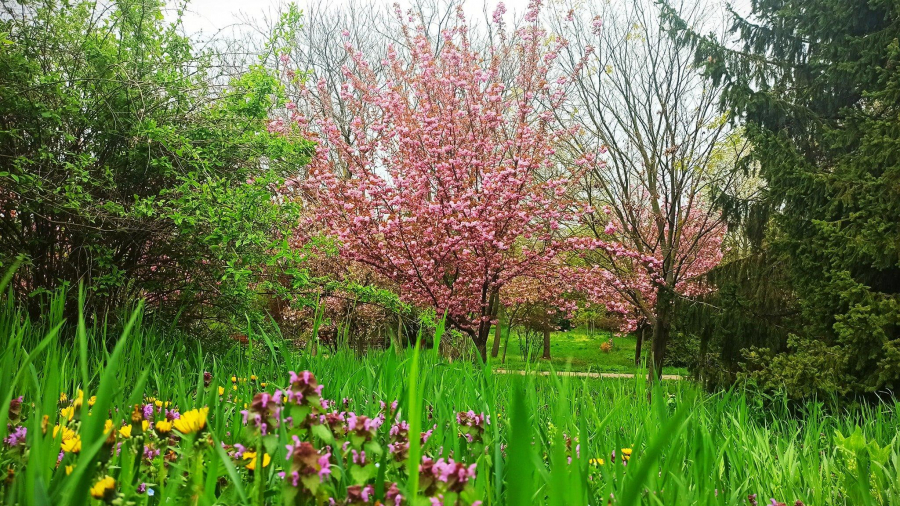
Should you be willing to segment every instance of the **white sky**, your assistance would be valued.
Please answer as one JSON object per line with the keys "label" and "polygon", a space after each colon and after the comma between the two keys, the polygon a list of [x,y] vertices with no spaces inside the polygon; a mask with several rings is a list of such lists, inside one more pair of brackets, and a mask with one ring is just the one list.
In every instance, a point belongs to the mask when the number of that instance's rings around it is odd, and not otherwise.
{"label": "white sky", "polygon": [[[200,33],[207,37],[217,32],[249,18],[259,18],[265,13],[274,12],[277,5],[291,3],[286,0],[190,0],[183,20],[186,32],[191,35],[196,35]],[[482,13],[484,2],[480,0],[465,0],[465,9],[471,18]],[[529,0],[503,0],[508,12],[524,12]],[[486,0],[491,13],[499,0]],[[301,9],[307,4],[307,0],[297,0],[296,2]],[[331,4],[341,4],[346,0],[327,0]],[[392,5],[395,0],[378,0],[387,5]],[[401,7],[407,5],[406,1],[400,0]]]}

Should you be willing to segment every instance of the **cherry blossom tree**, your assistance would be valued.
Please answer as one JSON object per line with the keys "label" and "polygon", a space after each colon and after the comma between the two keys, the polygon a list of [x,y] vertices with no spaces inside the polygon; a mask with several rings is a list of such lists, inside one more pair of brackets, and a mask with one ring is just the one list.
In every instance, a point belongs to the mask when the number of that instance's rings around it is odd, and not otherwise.
{"label": "cherry blossom tree", "polygon": [[[608,206],[593,216],[597,220],[605,218],[606,224],[600,233],[608,237],[610,242],[630,245],[640,256],[610,254],[601,248],[584,252],[585,256],[591,257],[593,266],[569,271],[568,277],[580,285],[590,301],[604,305],[608,311],[622,315],[622,331],[638,331],[637,357],[639,357],[644,329],[669,324],[670,320],[660,321],[658,316],[669,317],[661,303],[670,304],[675,297],[692,298],[707,292],[713,288],[704,281],[704,275],[714,268],[723,258],[723,242],[727,229],[720,215],[697,203],[680,221],[678,227],[658,227],[659,218],[655,216],[654,206],[644,203],[643,205],[625,206],[618,211]],[[660,361],[650,365],[658,373],[662,368],[661,350],[654,350],[653,358]],[[619,215],[631,216],[631,222],[624,222]],[[660,302],[661,293],[665,302]]]}
{"label": "cherry blossom tree", "polygon": [[352,117],[349,135],[338,128],[332,112],[336,99],[322,82],[306,91],[305,99],[316,103],[303,111],[322,111],[308,118],[295,113],[292,119],[319,144],[303,188],[319,220],[340,240],[342,256],[368,266],[396,284],[403,299],[447,314],[448,325],[470,336],[484,358],[491,325],[496,319],[499,293],[510,282],[556,261],[573,243],[566,238],[568,229],[589,210],[574,200],[572,187],[595,155],[587,152],[563,167],[554,155],[557,144],[575,132],[575,126],[560,126],[552,113],[566,102],[571,79],[556,67],[557,57],[567,43],[561,38],[549,38],[539,23],[540,1],[532,0],[521,28],[509,31],[503,24],[504,7],[500,3],[493,17],[494,43],[482,51],[473,47],[465,18],[459,10],[456,24],[440,33],[440,50],[412,15],[405,16],[397,9],[402,45],[390,46],[377,74],[371,70],[375,66],[347,42],[352,63],[344,69],[345,79],[338,98]]}

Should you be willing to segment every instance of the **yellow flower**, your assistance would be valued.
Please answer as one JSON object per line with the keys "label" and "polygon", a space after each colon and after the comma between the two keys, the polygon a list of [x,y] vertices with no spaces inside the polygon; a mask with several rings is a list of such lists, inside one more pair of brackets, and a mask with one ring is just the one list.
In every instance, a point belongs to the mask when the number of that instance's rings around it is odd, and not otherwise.
{"label": "yellow flower", "polygon": [[267,383],[265,382],[261,382],[260,385],[262,388],[266,388],[267,387]]}
{"label": "yellow flower", "polygon": [[67,453],[78,453],[81,449],[81,440],[79,435],[67,427],[56,425],[52,432],[54,439],[61,434],[61,449]]}
{"label": "yellow flower", "polygon": [[67,427],[59,425],[55,425],[52,433],[54,438],[56,438],[58,434],[62,431],[63,437],[62,435],[63,440],[74,436],[75,432]]}
{"label": "yellow flower", "polygon": [[236,391],[237,391],[238,388],[236,384],[234,385],[233,386],[233,390]]}
{"label": "yellow flower", "polygon": [[70,406],[60,410],[60,415],[67,420],[70,421],[74,418],[75,409],[74,406]]}
{"label": "yellow flower", "polygon": [[601,466],[605,464],[605,463],[604,459],[600,458],[601,459],[594,458],[589,460],[590,465]]}
{"label": "yellow flower", "polygon": [[72,474],[74,467],[73,465],[68,465],[66,466],[65,467],[65,472],[67,476]]}
{"label": "yellow flower", "polygon": [[224,387],[220,386],[218,388],[218,395],[220,396],[224,395],[225,391]]}
{"label": "yellow flower", "polygon": [[89,406],[92,407],[93,407],[96,402],[96,396],[91,396],[88,401]]}
{"label": "yellow flower", "polygon": [[235,383],[236,381],[237,383],[237,379],[236,376],[232,376],[231,378],[231,382]]}
{"label": "yellow flower", "polygon": [[182,413],[180,418],[174,420],[173,424],[174,428],[183,434],[192,434],[200,431],[205,428],[209,409],[207,406],[198,410],[197,409]]}
{"label": "yellow flower", "polygon": [[623,455],[623,460],[628,461],[629,460],[632,453],[632,449],[630,448],[622,448],[621,451]]}
{"label": "yellow flower", "polygon": [[82,447],[81,436],[76,434],[72,437],[68,439],[64,438],[61,445],[62,450],[67,453],[79,453]]}
{"label": "yellow flower", "polygon": [[59,402],[66,402],[68,399],[67,395],[65,392],[61,392],[59,398]]}
{"label": "yellow flower", "polygon": [[253,381],[257,381],[257,379],[258,379],[256,375],[251,375],[250,380]]}
{"label": "yellow flower", "polygon": [[109,434],[113,432],[114,428],[114,424],[112,420],[111,419],[107,419],[104,426],[104,431],[103,429],[104,434]]}
{"label": "yellow flower", "polygon": [[[122,437],[127,439],[132,437],[132,432],[134,424],[125,425],[119,429],[119,435]],[[149,427],[149,422],[146,420],[141,420],[141,433],[146,432]]]}
{"label": "yellow flower", "polygon": [[116,482],[113,478],[107,475],[101,479],[91,487],[90,492],[91,496],[97,499],[104,500],[111,500],[115,491]]}
{"label": "yellow flower", "polygon": [[155,427],[158,433],[163,434],[167,434],[172,431],[173,425],[171,421],[165,420],[161,420],[156,423]]}
{"label": "yellow flower", "polygon": [[84,395],[83,391],[80,388],[77,392],[77,396],[75,400],[73,401],[72,406],[76,409],[80,409],[83,403],[83,399]]}
{"label": "yellow flower", "polygon": [[[246,465],[247,470],[253,471],[256,469],[257,461],[257,452],[243,452],[243,459],[251,461]],[[267,467],[270,463],[271,459],[270,455],[264,452],[263,459],[263,467]]]}

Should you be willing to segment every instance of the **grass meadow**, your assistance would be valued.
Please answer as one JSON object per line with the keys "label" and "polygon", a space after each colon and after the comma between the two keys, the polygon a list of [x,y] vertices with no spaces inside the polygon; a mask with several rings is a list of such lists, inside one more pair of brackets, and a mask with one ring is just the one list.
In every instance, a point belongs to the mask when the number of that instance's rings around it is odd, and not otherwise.
{"label": "grass meadow", "polygon": [[[339,350],[312,356],[273,336],[250,332],[249,343],[212,356],[192,339],[168,336],[135,313],[122,331],[112,334],[107,325],[63,322],[58,303],[42,322],[33,322],[8,303],[0,313],[0,428],[1,504],[356,504],[745,505],[750,504],[887,505],[900,503],[897,403],[840,406],[836,401],[794,405],[782,398],[751,395],[740,389],[709,395],[688,381],[665,382],[649,391],[644,379],[587,379],[571,377],[493,374],[491,366],[467,361],[446,362],[429,349],[391,350],[362,356]],[[408,462],[422,462],[419,473],[408,473]]]}
{"label": "grass meadow", "polygon": [[[525,369],[547,371],[554,370],[561,371],[615,373],[637,373],[639,368],[635,364],[636,337],[632,334],[619,334],[601,330],[589,331],[584,328],[577,328],[566,331],[559,331],[551,333],[551,360],[539,359],[542,350],[538,350],[529,362],[523,355],[515,330],[509,337],[507,354],[505,363],[495,363],[496,368],[519,370]],[[680,367],[665,367],[665,374],[688,376],[688,369]],[[608,353],[601,350],[601,344],[610,339],[614,342],[612,348]],[[646,358],[649,346],[643,348],[642,356]],[[502,346],[498,357],[502,359]]]}

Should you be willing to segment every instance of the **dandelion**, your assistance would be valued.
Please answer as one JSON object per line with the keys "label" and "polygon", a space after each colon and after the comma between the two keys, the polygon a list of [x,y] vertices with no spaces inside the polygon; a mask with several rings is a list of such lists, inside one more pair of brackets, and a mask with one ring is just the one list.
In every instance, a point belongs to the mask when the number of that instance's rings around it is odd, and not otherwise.
{"label": "dandelion", "polygon": [[155,428],[158,434],[162,436],[170,433],[173,427],[173,422],[168,420],[162,420],[155,423]]}
{"label": "dandelion", "polygon": [[66,419],[64,420],[70,421],[74,418],[75,410],[74,406],[69,406],[64,408],[60,410],[60,414],[61,418]]}
{"label": "dandelion", "polygon": [[191,410],[184,413],[177,419],[172,422],[175,429],[185,435],[199,432],[205,428],[209,409],[207,406],[203,408]]}
{"label": "dandelion", "polygon": [[56,424],[53,431],[53,437],[55,438],[61,433],[62,442],[61,443],[61,451],[67,453],[79,453],[82,445],[80,436],[70,429]]}
{"label": "dandelion", "polygon": [[115,497],[115,486],[116,484],[115,479],[107,475],[101,479],[90,488],[90,493],[93,498],[109,502]]}
{"label": "dandelion", "polygon": [[[124,438],[127,439],[132,437],[132,429],[134,425],[130,424],[129,425],[125,425],[119,429],[119,435]],[[142,420],[141,423],[142,432],[145,432],[149,427],[149,422],[146,420]]]}
{"label": "dandelion", "polygon": [[[250,462],[246,464],[246,469],[251,471],[255,471],[257,463],[257,452],[243,452],[242,456],[244,460],[249,460]],[[271,460],[270,454],[264,453],[262,461],[264,468],[268,466]]]}

